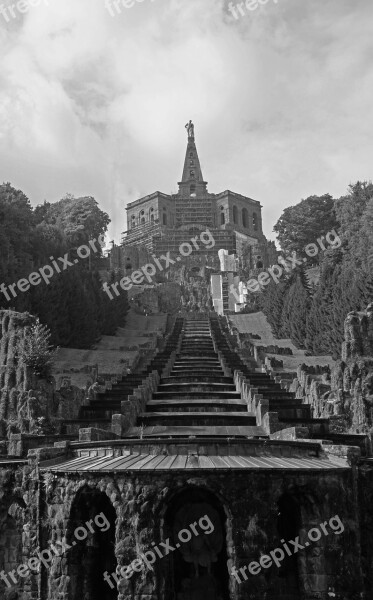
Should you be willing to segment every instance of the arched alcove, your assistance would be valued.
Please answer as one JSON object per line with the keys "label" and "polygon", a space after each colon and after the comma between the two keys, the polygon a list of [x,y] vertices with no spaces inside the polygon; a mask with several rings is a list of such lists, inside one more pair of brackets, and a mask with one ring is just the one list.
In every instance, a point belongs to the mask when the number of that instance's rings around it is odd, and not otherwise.
{"label": "arched alcove", "polygon": [[180,492],[171,499],[165,512],[162,539],[170,538],[170,543],[176,549],[161,562],[162,576],[162,597],[169,599],[174,598],[178,600],[200,599],[207,600],[229,600],[229,578],[227,562],[227,517],[223,505],[217,497],[209,491],[198,487],[191,487]]}
{"label": "arched alcove", "polygon": [[116,582],[112,580],[113,588],[104,579],[105,571],[110,575],[116,571],[117,562],[115,556],[115,536],[116,514],[115,510],[106,494],[85,486],[77,495],[72,505],[66,538],[68,544],[74,546],[67,552],[67,557],[69,581],[69,600],[116,600],[118,596]]}

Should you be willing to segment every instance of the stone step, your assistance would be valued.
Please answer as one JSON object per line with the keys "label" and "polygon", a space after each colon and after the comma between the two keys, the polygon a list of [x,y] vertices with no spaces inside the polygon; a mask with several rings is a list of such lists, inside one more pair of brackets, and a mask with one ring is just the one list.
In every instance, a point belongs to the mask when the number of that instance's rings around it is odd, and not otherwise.
{"label": "stone step", "polygon": [[217,398],[224,399],[228,401],[232,399],[241,399],[241,394],[238,392],[223,392],[225,391],[217,392],[196,392],[188,391],[177,393],[179,392],[160,392],[156,391],[158,392],[153,393],[153,400],[168,399],[187,399],[191,398],[204,399],[213,399]]}
{"label": "stone step", "polygon": [[171,372],[173,376],[181,374],[186,375],[196,374],[195,380],[199,379],[198,378],[198,374],[211,375],[224,375],[223,369],[220,367],[206,367],[201,366],[197,367],[180,367],[182,368],[174,367]]}
{"label": "stone step", "polygon": [[223,376],[214,375],[208,374],[210,375],[201,375],[197,378],[192,374],[183,376],[176,375],[164,378],[161,379],[161,384],[166,383],[164,384],[171,383],[176,383],[180,381],[187,383],[188,382],[194,382],[198,379],[199,382],[203,382],[210,383],[208,382],[217,383],[228,383],[228,384],[232,382],[232,378]]}
{"label": "stone step", "polygon": [[208,400],[204,399],[191,399],[187,400],[152,400],[148,402],[146,409],[150,411],[152,410],[161,411],[174,411],[178,410],[193,411],[206,410],[213,411],[217,410],[222,411],[230,411],[233,409],[239,412],[248,412],[247,404],[239,400],[231,400],[228,402],[222,399],[212,399]]}
{"label": "stone step", "polygon": [[172,383],[174,384],[166,383],[161,383],[158,387],[158,392],[177,392],[192,391],[192,392],[196,391],[209,392],[231,391],[236,392],[236,388],[235,384],[231,383],[212,383],[200,382],[196,381],[193,383],[188,382]]}
{"label": "stone step", "polygon": [[200,363],[202,359],[204,363],[209,364],[215,364],[213,363],[221,364],[218,357],[215,353],[210,355],[200,356],[193,356],[193,354],[179,354],[176,358],[175,364],[192,364],[196,362]]}
{"label": "stone step", "polygon": [[218,377],[222,377],[224,374],[223,369],[213,368],[200,369],[192,368],[187,369],[173,369],[171,373],[172,377],[177,377],[181,379],[186,376],[187,377],[193,376],[194,380],[198,380],[200,376],[204,377],[205,376],[212,376],[216,374]]}
{"label": "stone step", "polygon": [[285,407],[276,406],[270,407],[271,412],[279,412],[279,420],[287,422],[287,418],[293,420],[293,419],[302,420],[311,418],[310,410],[308,410],[303,406],[302,408],[300,407],[289,406]]}
{"label": "stone step", "polygon": [[302,404],[301,400],[296,398],[282,398],[276,397],[275,393],[271,398],[265,398],[269,400],[270,409],[271,408],[272,410],[272,406],[281,407],[306,407],[310,405],[308,405]]}
{"label": "stone step", "polygon": [[181,425],[198,426],[203,426],[226,425],[226,426],[239,425],[244,426],[249,425],[256,426],[256,417],[248,413],[234,412],[223,413],[215,412],[155,412],[153,413],[144,413],[138,417],[137,424],[147,426],[154,424],[158,425],[175,426]]}
{"label": "stone step", "polygon": [[260,438],[268,439],[269,437],[265,432],[263,428],[258,426],[214,426],[210,427],[206,426],[149,426],[141,430],[137,427],[130,430],[125,436],[127,438],[149,438],[147,437],[156,438],[160,437],[171,438],[177,437],[182,438],[207,437],[251,438],[249,439]]}

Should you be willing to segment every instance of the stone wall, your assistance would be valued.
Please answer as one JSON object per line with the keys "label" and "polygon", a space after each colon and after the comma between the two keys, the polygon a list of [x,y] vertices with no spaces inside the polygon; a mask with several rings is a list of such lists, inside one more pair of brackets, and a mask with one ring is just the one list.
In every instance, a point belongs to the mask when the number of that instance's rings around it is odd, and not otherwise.
{"label": "stone wall", "polygon": [[82,390],[72,386],[66,386],[57,391],[54,379],[48,380],[40,379],[33,374],[31,370],[21,363],[18,357],[17,349],[28,334],[29,329],[35,322],[35,318],[28,314],[2,310],[0,314],[0,454],[6,454],[6,442],[11,434],[47,434],[58,433],[64,419],[76,417],[86,395],[86,390]]}
{"label": "stone wall", "polygon": [[[105,494],[116,513],[115,536],[115,554],[119,567],[128,565],[141,553],[151,549],[153,543],[158,545],[169,537],[166,522],[166,508],[176,493],[196,488],[208,491],[218,499],[225,513],[225,542],[229,568],[241,568],[281,545],[277,522],[278,506],[281,496],[289,494],[299,506],[301,515],[300,536],[304,539],[307,532],[335,515],[339,516],[345,528],[344,534],[323,536],[309,548],[298,553],[297,566],[303,582],[300,597],[309,600],[318,598],[325,599],[328,587],[334,587],[341,596],[352,600],[361,588],[360,559],[354,488],[350,472],[294,474],[288,471],[268,474],[264,472],[226,473],[208,475],[177,472],[151,474],[101,475],[45,475],[43,479],[44,511],[43,530],[40,535],[44,550],[59,542],[68,533],[70,516],[77,493],[87,489]],[[156,600],[171,578],[172,560],[164,558],[157,561],[152,572],[136,573],[129,580],[123,579],[119,585],[118,600]],[[251,576],[240,584],[231,576],[229,583],[231,597],[240,600],[278,599],[299,600],[299,595],[281,595],[280,591],[285,589],[276,566],[256,576]],[[68,551],[64,558],[55,557],[45,575],[46,580],[44,600],[70,600],[69,587],[72,574],[71,555]],[[33,588],[40,586],[40,578],[35,574]],[[27,594],[21,598],[28,600],[33,596]]]}
{"label": "stone wall", "polygon": [[297,377],[288,388],[296,393],[298,397],[303,397],[305,401],[312,405],[314,416],[319,418],[331,416],[338,417],[335,421],[339,421],[341,430],[351,433],[366,433],[372,438],[373,417],[373,305],[369,305],[366,311],[361,313],[353,312],[348,314],[345,323],[345,340],[342,345],[342,359],[332,369],[329,375],[325,368],[318,371],[304,365],[298,368]]}

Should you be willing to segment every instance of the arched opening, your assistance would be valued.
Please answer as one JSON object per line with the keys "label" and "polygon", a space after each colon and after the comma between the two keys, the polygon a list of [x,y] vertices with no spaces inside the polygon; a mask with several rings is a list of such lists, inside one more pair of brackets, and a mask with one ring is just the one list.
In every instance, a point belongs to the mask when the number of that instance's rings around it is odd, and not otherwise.
{"label": "arched opening", "polygon": [[233,223],[236,224],[238,223],[238,211],[236,206],[234,204],[233,209]]}
{"label": "arched opening", "polygon": [[72,546],[67,555],[69,581],[69,600],[76,600],[116,600],[118,596],[115,580],[111,577],[111,585],[103,578],[106,572],[111,576],[116,570],[117,563],[115,555],[115,534],[116,512],[106,494],[85,486],[77,495],[73,503],[67,530],[66,541]]}
{"label": "arched opening", "polygon": [[220,221],[221,225],[224,225],[225,223],[225,216],[224,207],[220,207],[220,212],[221,210],[220,217]]}
{"label": "arched opening", "polygon": [[190,193],[191,195],[196,193],[196,184],[191,184],[190,187]]}
{"label": "arched opening", "polygon": [[170,554],[164,564],[164,597],[168,599],[175,598],[179,600],[201,599],[208,600],[229,600],[229,581],[226,533],[226,517],[223,506],[215,495],[208,491],[197,487],[192,487],[178,494],[171,502],[166,512],[164,525],[166,529],[163,533],[165,538],[169,537],[176,550]]}
{"label": "arched opening", "polygon": [[[278,500],[278,513],[277,528],[280,539],[286,541],[293,540],[298,536],[301,525],[301,511],[299,503],[294,497],[289,494],[285,494]],[[279,583],[277,589],[279,597],[294,594],[294,598],[298,598],[300,594],[298,560],[297,555],[292,553],[290,557],[286,552],[285,557],[281,564],[281,566],[278,570]]]}
{"label": "arched opening", "polygon": [[253,213],[253,227],[254,231],[257,231],[258,229],[258,217],[256,213]]}
{"label": "arched opening", "polygon": [[242,211],[242,224],[244,228],[248,228],[248,212],[246,208],[243,208]]}
{"label": "arched opening", "polygon": [[131,218],[131,228],[134,228],[136,225],[136,219],[135,215],[132,215]]}
{"label": "arched opening", "polygon": [[258,269],[263,268],[264,264],[261,256],[257,256],[256,259],[256,268]]}
{"label": "arched opening", "polygon": [[150,213],[150,222],[153,223],[154,223],[155,218],[154,213],[154,208],[150,208],[149,215]]}

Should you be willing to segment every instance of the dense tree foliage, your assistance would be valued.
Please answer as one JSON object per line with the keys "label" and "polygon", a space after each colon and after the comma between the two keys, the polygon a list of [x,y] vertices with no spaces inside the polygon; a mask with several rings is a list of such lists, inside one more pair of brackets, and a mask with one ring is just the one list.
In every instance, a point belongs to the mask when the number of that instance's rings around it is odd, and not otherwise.
{"label": "dense tree foliage", "polygon": [[299,254],[304,253],[304,248],[309,244],[316,243],[317,239],[321,236],[334,229],[337,225],[333,198],[328,194],[319,197],[317,196],[312,196],[302,201],[297,205],[285,209],[282,215],[274,227],[274,231],[278,234],[278,239],[282,251],[289,255],[294,251]]}
{"label": "dense tree foliage", "polygon": [[[355,310],[363,310],[369,302],[373,302],[373,184],[365,182],[358,182],[349,188],[347,195],[331,203],[330,196],[324,196],[325,213],[322,218],[322,209],[323,203],[319,204],[318,226],[311,214],[311,206],[315,206],[315,196],[302,202],[295,207],[287,208],[274,229],[279,233],[280,243],[285,251],[295,250],[302,256],[302,248],[308,243],[313,243],[322,235],[335,227],[342,241],[342,247],[319,252],[320,279],[318,285],[313,286],[308,282],[307,271],[303,266],[284,276],[278,286],[272,282],[260,296],[260,303],[277,337],[290,337],[298,347],[302,347],[315,354],[331,354],[338,358],[340,354],[344,330],[344,321],[348,312]],[[309,214],[308,224],[302,224],[300,215]]]}
{"label": "dense tree foliage", "polygon": [[68,196],[55,204],[44,203],[33,210],[27,197],[8,183],[0,186],[0,282],[8,286],[29,275],[45,265],[50,265],[54,258],[61,267],[61,273],[54,272],[48,286],[44,281],[23,293],[16,288],[16,298],[8,291],[10,301],[0,292],[0,307],[30,312],[38,317],[42,325],[47,325],[51,332],[51,342],[56,345],[88,348],[103,334],[112,335],[118,326],[124,324],[128,306],[127,296],[125,292],[112,300],[103,292],[98,270],[107,268],[100,244],[96,243],[96,252],[92,250],[88,260],[79,259],[77,263],[64,270],[58,259],[68,254],[69,261],[74,263],[77,247],[105,233],[109,220],[108,215],[100,210],[95,200],[91,197],[75,198]]}

